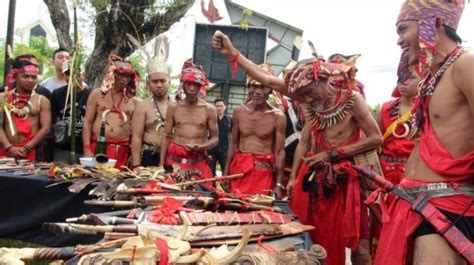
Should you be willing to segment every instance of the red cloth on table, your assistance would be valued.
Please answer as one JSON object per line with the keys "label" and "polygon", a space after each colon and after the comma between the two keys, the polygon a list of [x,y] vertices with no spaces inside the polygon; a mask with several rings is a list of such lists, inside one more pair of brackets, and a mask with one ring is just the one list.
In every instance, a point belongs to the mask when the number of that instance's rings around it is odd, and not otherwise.
{"label": "red cloth on table", "polygon": [[[117,160],[116,165],[115,163],[115,168],[123,170],[122,166],[127,166],[130,154],[130,138],[125,138],[121,139],[106,139],[107,145],[107,154],[106,154],[109,159],[113,159]],[[97,138],[93,135],[91,139],[91,149],[94,153],[95,151],[97,140]]]}
{"label": "red cloth on table", "polygon": [[[384,155],[392,158],[406,161],[413,150],[414,144],[413,140],[402,138],[395,138],[392,134],[386,138],[382,146],[382,151],[383,155],[380,159],[383,173],[385,178],[395,184],[399,183],[404,173],[406,162],[387,161],[383,159]],[[384,133],[394,120],[391,114],[391,109],[394,105],[399,103],[400,99],[397,99],[384,103],[381,108],[381,119],[383,128],[381,128],[382,132]],[[398,130],[404,130],[403,126],[399,126],[394,130],[400,134],[404,132],[398,132]],[[398,120],[398,117],[394,118]]]}
{"label": "red cloth on table", "polygon": [[[420,214],[412,210],[409,203],[397,197],[395,201],[391,203],[388,212],[390,217],[389,221],[384,223],[381,235],[380,242],[378,247],[374,264],[397,265],[411,264],[406,258],[413,255],[408,248],[413,245],[413,239],[411,235],[422,222],[423,218]],[[456,195],[448,197],[432,198],[429,201],[437,208],[461,215],[472,200],[468,195]],[[410,188],[430,183],[415,180],[403,179],[399,186],[405,188]],[[471,207],[463,216],[474,216],[474,207]]]}
{"label": "red cloth on table", "polygon": [[[183,146],[177,144],[171,141],[168,147],[165,160],[165,163],[170,165],[175,164],[179,164],[180,168],[185,170],[188,169],[196,169],[200,171],[202,175],[200,179],[209,179],[213,177],[212,173],[208,165],[207,155],[205,150],[194,152],[189,151]],[[212,182],[209,182],[204,185],[212,188]]]}
{"label": "red cloth on table", "polygon": [[254,154],[245,152],[237,151],[229,167],[229,175],[244,173],[244,177],[237,179],[231,180],[230,185],[230,191],[233,193],[248,194],[269,193],[275,185],[273,176],[275,163],[275,158],[273,154]]}

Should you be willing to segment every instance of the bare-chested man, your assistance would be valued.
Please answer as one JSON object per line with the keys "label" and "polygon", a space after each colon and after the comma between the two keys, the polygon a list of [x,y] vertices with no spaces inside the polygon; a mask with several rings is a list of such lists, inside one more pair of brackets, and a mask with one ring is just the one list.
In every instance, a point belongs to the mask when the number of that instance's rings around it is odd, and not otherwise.
{"label": "bare-chested man", "polygon": [[[316,154],[306,159],[306,163],[317,169],[311,179],[307,178],[303,180],[309,192],[306,196],[310,195],[309,210],[313,211],[312,216],[316,229],[314,241],[325,247],[328,253],[327,264],[344,264],[346,246],[354,250],[356,254],[352,264],[370,264],[370,257],[368,245],[368,220],[367,212],[362,205],[358,176],[352,168],[351,158],[355,155],[378,147],[382,142],[381,135],[375,120],[370,113],[362,96],[357,92],[352,90],[353,82],[349,77],[350,67],[339,64],[326,63],[316,59],[303,62],[298,65],[289,72],[284,80],[279,79],[267,73],[238,53],[231,43],[227,36],[218,31],[213,35],[213,46],[227,56],[231,62],[237,62],[247,73],[265,86],[270,87],[299,101],[306,105],[306,122],[304,131],[308,134],[312,133],[316,142]],[[295,154],[294,168],[298,168],[304,156],[310,145],[300,142],[299,152]],[[295,182],[295,173],[287,186],[291,192]],[[361,130],[365,133],[366,137],[361,138]],[[303,136],[306,140],[312,138]]]}
{"label": "bare-chested man", "polygon": [[120,169],[127,165],[130,153],[130,148],[131,124],[130,120],[137,104],[140,100],[135,95],[136,82],[138,74],[130,62],[122,59],[117,56],[112,55],[110,58],[110,64],[109,69],[100,87],[92,92],[88,98],[83,128],[83,132],[84,156],[93,156],[97,139],[99,136],[102,122],[105,122],[106,126],[105,136],[107,143],[107,157],[118,160],[115,167]]}
{"label": "bare-chested man", "polygon": [[[267,194],[274,189],[276,195],[280,198],[283,186],[282,182],[285,153],[284,148],[286,121],[284,113],[267,103],[268,98],[271,92],[271,88],[264,86],[249,76],[247,79],[247,86],[249,90],[249,101],[235,109],[233,113],[233,120],[232,137],[228,156],[228,160],[225,174],[234,174],[245,173],[244,177],[230,182],[230,191],[235,193],[250,194]],[[273,75],[272,67],[266,64],[263,64],[259,66]]]}
{"label": "bare-chested man", "polygon": [[185,99],[180,101],[175,105],[170,105],[166,117],[166,121],[164,134],[166,137],[162,142],[161,159],[161,165],[178,163],[182,169],[188,169],[192,168],[201,171],[203,179],[212,178],[212,173],[208,165],[207,158],[207,150],[217,145],[218,139],[217,118],[217,114],[214,106],[201,99],[199,95],[201,89],[208,85],[208,81],[203,68],[195,64],[189,59],[184,64],[182,70],[180,79],[181,85],[185,94]]}
{"label": "bare-chested man", "polygon": [[[442,235],[436,233],[434,225],[412,210],[410,204],[400,199],[394,202],[389,209],[390,221],[384,224],[375,261],[378,264],[468,264],[454,249],[454,245],[472,253],[474,237],[474,209],[473,205],[474,155],[474,54],[460,47],[461,40],[456,31],[464,6],[464,1],[426,1],[417,0],[404,2],[396,24],[397,33],[399,37],[398,42],[411,65],[419,64],[424,69],[428,70],[428,75],[420,84],[414,107],[416,122],[420,138],[407,162],[405,173],[405,177],[398,186],[406,192],[416,197],[422,194],[426,195],[430,204],[437,208],[467,237],[466,241],[450,246]],[[443,223],[447,220],[442,217]]]}
{"label": "bare-chested man", "polygon": [[5,156],[12,157],[16,159],[27,159],[31,161],[35,161],[35,149],[44,139],[50,130],[51,124],[51,108],[49,100],[43,96],[36,93],[34,90],[37,85],[37,80],[39,72],[38,66],[30,62],[18,60],[14,61],[12,69],[6,81],[7,87],[12,87],[15,80],[16,84],[15,89],[4,92],[0,94],[0,139],[2,146],[0,150],[0,156]]}
{"label": "bare-chested man", "polygon": [[152,96],[138,104],[133,116],[132,123],[132,166],[133,170],[138,170],[140,166],[146,167],[149,166],[158,166],[160,163],[160,153],[167,110],[170,103],[168,95],[168,90],[170,82],[168,68],[164,59],[156,57],[147,64],[147,69],[148,75],[147,80],[147,84]]}

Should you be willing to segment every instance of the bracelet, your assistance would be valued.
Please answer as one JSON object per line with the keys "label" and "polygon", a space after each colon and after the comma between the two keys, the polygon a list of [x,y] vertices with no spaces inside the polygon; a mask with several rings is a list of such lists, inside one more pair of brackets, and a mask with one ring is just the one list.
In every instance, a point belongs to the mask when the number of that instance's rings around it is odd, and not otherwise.
{"label": "bracelet", "polygon": [[83,150],[91,150],[91,145],[89,144],[84,144],[83,146]]}
{"label": "bracelet", "polygon": [[279,183],[276,183],[276,187],[280,187],[281,189],[286,190],[286,189],[282,183],[281,182],[277,182]]}
{"label": "bracelet", "polygon": [[13,145],[11,144],[4,148],[5,150],[5,151],[9,152],[7,151],[13,147]]}
{"label": "bracelet", "polygon": [[332,146],[328,152],[331,164],[332,163],[339,161],[342,157],[341,156],[345,154],[344,149],[340,148],[335,147],[337,146]]}
{"label": "bracelet", "polygon": [[238,51],[236,51],[232,58],[228,59],[229,63],[233,64],[232,65],[232,78],[235,78],[237,74],[238,67],[237,60],[240,55],[240,52]]}

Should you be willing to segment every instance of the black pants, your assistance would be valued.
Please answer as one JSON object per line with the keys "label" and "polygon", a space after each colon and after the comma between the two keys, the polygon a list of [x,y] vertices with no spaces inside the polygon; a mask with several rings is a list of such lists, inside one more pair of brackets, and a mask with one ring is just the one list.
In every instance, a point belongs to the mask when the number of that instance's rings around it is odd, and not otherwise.
{"label": "black pants", "polygon": [[213,176],[217,175],[216,174],[216,167],[217,163],[219,163],[222,171],[224,171],[224,168],[226,164],[227,156],[227,151],[211,151],[213,152],[209,152],[209,156],[211,156],[211,158],[209,162],[209,166],[212,172]]}
{"label": "black pants", "polygon": [[153,151],[147,150],[143,150],[142,153],[141,166],[145,167],[158,166],[160,162],[160,152],[159,150],[154,153],[151,152]]}
{"label": "black pants", "polygon": [[36,161],[41,162],[52,162],[54,161],[54,157],[55,145],[54,140],[48,136],[44,139],[44,141],[39,144],[36,148]]}

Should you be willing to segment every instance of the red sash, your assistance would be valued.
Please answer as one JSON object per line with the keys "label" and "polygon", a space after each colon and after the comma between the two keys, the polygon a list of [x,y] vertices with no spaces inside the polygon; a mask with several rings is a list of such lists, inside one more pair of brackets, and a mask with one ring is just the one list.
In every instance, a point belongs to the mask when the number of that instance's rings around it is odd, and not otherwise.
{"label": "red sash", "polygon": [[444,177],[450,182],[455,182],[455,183],[472,181],[474,174],[474,150],[458,158],[454,158],[444,146],[440,142],[433,129],[430,122],[425,122],[424,129],[419,144],[419,152],[420,156],[428,167],[435,173]]}
{"label": "red sash", "polygon": [[[313,241],[323,246],[326,250],[328,254],[325,264],[332,265],[337,265],[344,264],[345,260],[345,246],[354,250],[357,246],[361,232],[361,227],[363,226],[368,226],[367,218],[363,218],[361,214],[367,214],[367,211],[361,212],[362,205],[359,179],[357,174],[352,168],[352,164],[347,160],[342,160],[337,163],[332,164],[334,171],[345,172],[348,176],[348,184],[337,184],[334,191],[329,198],[324,197],[322,189],[322,185],[319,185],[319,196],[315,202],[311,202],[309,198],[309,194],[302,191],[301,184],[303,177],[306,172],[304,163],[300,168],[297,178],[295,190],[295,203],[306,206],[307,213],[303,213],[303,209],[298,209],[297,212],[302,213],[302,223],[307,224],[314,225],[315,229],[311,234]],[[313,130],[317,145],[327,151],[331,148],[319,131]],[[351,144],[359,141],[361,137],[360,130],[356,130],[358,131],[342,146]],[[363,231],[367,231],[367,227],[363,227]],[[306,200],[300,198],[306,196]]]}
{"label": "red sash", "polygon": [[[422,216],[411,209],[411,205],[404,200],[397,198],[394,202],[390,204],[388,211],[390,218],[388,222],[384,223],[378,248],[374,264],[387,265],[397,265],[412,264],[406,261],[407,256],[411,256],[409,246],[413,246],[413,241],[412,234],[423,220]],[[455,195],[449,197],[433,198],[429,200],[436,208],[461,215],[472,200],[468,195]],[[403,188],[410,188],[430,183],[415,180],[403,179],[399,185]],[[471,207],[463,216],[474,216],[474,207]]]}
{"label": "red sash", "polygon": [[234,174],[244,173],[244,177],[237,179],[231,180],[230,187],[232,193],[243,194],[257,194],[261,193],[266,194],[270,193],[275,185],[273,176],[275,163],[275,158],[273,154],[254,154],[237,151],[229,167],[229,174],[233,175]]}
{"label": "red sash", "polygon": [[[413,149],[415,141],[403,138],[397,138],[390,134],[384,141],[382,148],[382,152],[383,154],[380,160],[384,176],[388,180],[395,184],[400,182],[404,172],[406,161]],[[394,100],[390,101],[383,104],[381,110],[381,117],[383,128],[381,128],[384,133],[394,120],[392,108],[398,103],[399,99]],[[405,129],[397,125],[396,131]],[[389,159],[384,159],[385,156]],[[403,133],[402,131],[397,134]],[[396,120],[399,117],[395,117]]]}
{"label": "red sash", "polygon": [[[193,152],[189,151],[183,146],[177,144],[171,141],[168,147],[166,156],[165,161],[166,164],[179,164],[180,168],[185,170],[188,169],[195,169],[199,170],[202,174],[201,179],[208,179],[213,177],[212,173],[208,165],[207,156],[205,151]],[[212,183],[208,181],[205,185],[212,188]]]}
{"label": "red sash", "polygon": [[[125,138],[121,139],[107,139],[107,154],[106,154],[109,158],[117,160],[115,168],[123,170],[122,166],[127,166],[130,154],[130,138]],[[97,138],[93,135],[91,138],[91,150],[95,152],[96,142],[97,144]]]}

